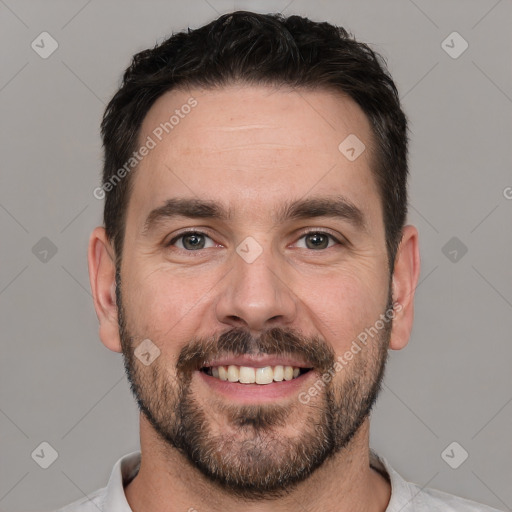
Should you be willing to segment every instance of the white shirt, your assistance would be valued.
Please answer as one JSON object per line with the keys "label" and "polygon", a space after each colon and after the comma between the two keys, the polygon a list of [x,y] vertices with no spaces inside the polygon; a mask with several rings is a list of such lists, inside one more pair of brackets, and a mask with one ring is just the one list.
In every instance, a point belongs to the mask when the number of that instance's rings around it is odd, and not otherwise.
{"label": "white shirt", "polygon": [[[385,459],[371,452],[371,466],[380,472],[388,475],[391,486],[391,497],[386,512],[501,512],[496,509],[442,492],[430,489],[422,489],[418,485],[406,482],[397,472],[393,470]],[[84,498],[60,509],[55,512],[132,512],[125,495],[124,488],[137,474],[140,466],[140,452],[137,451],[124,456],[115,464],[107,486],[92,493],[88,498]]]}

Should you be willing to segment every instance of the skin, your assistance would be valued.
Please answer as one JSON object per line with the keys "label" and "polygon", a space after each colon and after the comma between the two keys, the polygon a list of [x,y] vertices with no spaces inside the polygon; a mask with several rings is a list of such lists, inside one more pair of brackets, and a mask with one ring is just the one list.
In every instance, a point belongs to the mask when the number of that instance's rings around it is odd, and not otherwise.
{"label": "skin", "polygon": [[[262,86],[235,85],[215,90],[170,91],[161,97],[146,115],[138,140],[142,141],[193,95],[199,104],[142,161],[135,172],[128,209],[121,270],[124,306],[131,330],[142,339],[149,338],[162,350],[158,362],[172,374],[179,351],[195,336],[205,337],[235,327],[246,327],[254,336],[271,327],[288,327],[323,337],[337,355],[345,354],[358,334],[376,321],[387,306],[389,275],[380,195],[371,171],[373,139],[368,118],[350,98],[328,91],[293,91]],[[243,502],[213,485],[177,452],[164,443],[141,413],[140,426],[142,461],[139,474],[124,491],[133,511],[223,510],[228,511],[296,511],[299,503],[304,510],[385,511],[390,497],[389,482],[369,467],[369,419],[365,420],[347,447],[326,462],[285,497],[271,501]],[[88,257],[91,284],[102,343],[113,351],[122,352],[115,295],[115,253],[101,226],[91,234]],[[420,268],[417,229],[405,225],[392,276],[393,299],[402,305],[393,322],[388,348],[399,351],[408,343],[413,321],[413,299]],[[330,197],[340,193],[363,212],[366,229],[358,229],[346,220],[319,217],[274,224],[271,213],[286,201],[310,197]],[[234,210],[229,222],[207,219],[176,218],[165,221],[147,235],[143,233],[147,214],[171,197],[211,199]],[[194,228],[207,233],[207,249],[187,252],[182,246],[163,247],[184,228]],[[198,404],[207,412],[214,427],[223,421],[213,402],[224,399],[196,380],[190,385]],[[308,229],[328,232],[349,242],[342,245],[331,240],[328,249],[309,249],[303,236]],[[352,163],[340,153],[337,146],[350,134],[355,134],[368,148]],[[249,235],[259,242],[263,253],[249,265],[234,249]],[[304,426],[305,411],[295,406],[293,420],[280,428],[280,436],[291,437]],[[336,383],[345,377],[342,371],[335,376]]]}

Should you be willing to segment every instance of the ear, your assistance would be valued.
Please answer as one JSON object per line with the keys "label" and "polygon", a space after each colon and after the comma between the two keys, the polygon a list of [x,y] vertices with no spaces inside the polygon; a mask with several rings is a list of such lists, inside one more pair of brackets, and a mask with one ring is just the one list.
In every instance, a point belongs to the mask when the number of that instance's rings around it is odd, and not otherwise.
{"label": "ear", "polygon": [[99,331],[100,338],[103,344],[112,351],[118,352],[122,352],[118,324],[118,315],[115,290],[116,286],[115,279],[115,257],[113,249],[106,235],[104,227],[96,227],[92,233],[89,240],[88,255],[89,278],[93,296],[95,310],[100,324]]}
{"label": "ear", "polygon": [[412,328],[414,315],[414,296],[419,277],[420,269],[420,261],[418,235],[417,229],[411,225],[403,227],[403,235],[396,254],[392,281],[393,301],[395,305],[395,316],[393,320],[391,336],[389,347],[394,350],[399,350],[405,347],[409,340]]}

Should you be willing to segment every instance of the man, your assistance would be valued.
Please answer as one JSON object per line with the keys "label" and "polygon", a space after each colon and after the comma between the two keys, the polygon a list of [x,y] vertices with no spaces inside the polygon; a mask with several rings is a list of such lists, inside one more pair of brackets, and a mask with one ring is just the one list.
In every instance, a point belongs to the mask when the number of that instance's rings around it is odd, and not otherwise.
{"label": "man", "polygon": [[417,229],[405,223],[407,207],[407,124],[392,80],[379,56],[338,27],[302,18],[235,12],[196,30],[176,34],[153,49],[138,53],[125,73],[122,86],[107,107],[102,125],[105,156],[103,183],[94,194],[105,199],[104,226],[94,229],[89,246],[89,269],[101,340],[109,349],[123,353],[126,371],[140,410],[141,451],[125,456],[116,464],[107,487],[61,511],[165,512],[230,510],[237,511],[483,511],[491,508],[407,483],[369,448],[369,414],[381,386],[388,349],[399,350],[407,344],[413,323],[413,299],[420,268]]}

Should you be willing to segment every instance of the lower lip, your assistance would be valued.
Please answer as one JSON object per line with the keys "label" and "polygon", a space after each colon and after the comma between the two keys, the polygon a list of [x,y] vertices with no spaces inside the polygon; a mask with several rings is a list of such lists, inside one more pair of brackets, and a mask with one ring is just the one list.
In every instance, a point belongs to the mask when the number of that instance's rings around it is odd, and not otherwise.
{"label": "lower lip", "polygon": [[201,381],[209,387],[213,391],[231,400],[235,400],[246,403],[266,403],[293,396],[297,397],[300,391],[304,389],[314,377],[315,373],[314,369],[296,378],[289,381],[273,382],[269,384],[246,384],[235,382],[224,381],[200,371],[196,371]]}

